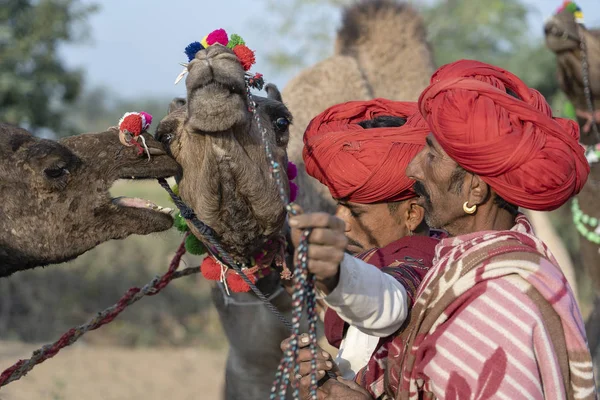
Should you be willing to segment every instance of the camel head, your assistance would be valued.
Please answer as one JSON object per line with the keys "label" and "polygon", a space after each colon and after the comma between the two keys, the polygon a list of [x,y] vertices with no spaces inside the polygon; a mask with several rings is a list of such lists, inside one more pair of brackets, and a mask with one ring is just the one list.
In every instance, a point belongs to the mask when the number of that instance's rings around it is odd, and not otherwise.
{"label": "camel head", "polygon": [[545,38],[547,47],[555,53],[559,53],[567,51],[571,51],[579,49],[580,43],[580,30],[586,30],[577,22],[583,18],[580,9],[572,2],[564,5],[551,17],[545,22],[544,27]]}
{"label": "camel head", "polygon": [[[238,262],[244,262],[261,250],[267,242],[280,235],[285,218],[285,211],[279,196],[278,187],[271,177],[270,168],[261,138],[261,132],[251,111],[247,92],[245,68],[233,49],[220,44],[214,44],[198,51],[188,64],[186,81],[187,99],[174,99],[167,115],[157,127],[156,138],[161,141],[182,168],[182,174],[178,177],[179,195],[195,212],[197,216],[214,230],[220,243]],[[278,89],[273,85],[266,85],[267,97],[253,96],[259,117],[275,161],[284,168],[287,164],[287,147],[291,115],[283,103]],[[286,174],[282,173],[283,184],[289,191],[289,183]],[[201,241],[205,239],[190,225],[192,231]]]}
{"label": "camel head", "polygon": [[116,128],[100,133],[87,134],[65,138],[58,142],[35,137],[25,130],[8,124],[0,124],[0,238],[0,277],[9,275],[16,271],[71,260],[103,242],[113,239],[121,239],[133,234],[147,234],[168,229],[173,225],[172,217],[166,213],[157,211],[161,208],[140,199],[111,199],[108,188],[118,179],[138,179],[176,176],[180,166],[165,153],[161,145],[148,134],[143,134],[152,157],[149,161],[145,154],[139,155],[135,148],[123,146],[119,139],[119,132]]}

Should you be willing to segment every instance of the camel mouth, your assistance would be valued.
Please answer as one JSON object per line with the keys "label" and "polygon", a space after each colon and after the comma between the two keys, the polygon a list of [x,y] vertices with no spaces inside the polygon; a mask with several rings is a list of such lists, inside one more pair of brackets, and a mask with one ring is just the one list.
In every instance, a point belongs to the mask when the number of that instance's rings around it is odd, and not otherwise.
{"label": "camel mouth", "polygon": [[246,96],[246,88],[239,82],[237,80],[230,83],[224,83],[213,79],[209,82],[198,87],[197,89],[201,91],[225,92],[229,92],[231,96],[233,95]]}

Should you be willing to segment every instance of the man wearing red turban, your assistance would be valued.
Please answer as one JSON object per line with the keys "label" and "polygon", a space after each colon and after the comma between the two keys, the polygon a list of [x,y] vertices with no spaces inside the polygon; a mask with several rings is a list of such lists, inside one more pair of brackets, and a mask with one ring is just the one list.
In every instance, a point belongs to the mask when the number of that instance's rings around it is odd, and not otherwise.
{"label": "man wearing red turban", "polygon": [[[431,226],[445,229],[452,237],[441,240],[437,246],[433,265],[418,288],[409,322],[389,346],[383,390],[376,394],[398,399],[441,398],[475,398],[596,399],[593,365],[586,339],[583,321],[572,292],[558,264],[543,242],[537,238],[525,216],[518,211],[519,207],[543,211],[556,209],[581,190],[590,170],[578,141],[579,131],[575,122],[553,117],[549,106],[539,92],[529,88],[512,73],[477,61],[461,60],[440,68],[419,98],[419,109],[431,129],[426,146],[407,167],[407,175],[416,181],[415,188],[426,211],[426,220]],[[311,242],[313,260],[319,260],[319,270],[332,270],[339,256],[330,247],[340,250],[341,226],[335,218],[306,214],[289,220],[296,230],[311,227],[321,229],[320,240]],[[321,389],[332,398],[348,398],[348,387],[331,382]],[[363,392],[353,391],[354,398],[371,398]],[[321,273],[320,280],[327,281],[329,275]]]}
{"label": "man wearing red turban", "polygon": [[[415,155],[423,149],[428,129],[414,102],[399,102],[382,99],[368,101],[354,101],[333,106],[313,119],[305,132],[303,156],[307,173],[328,187],[332,196],[338,203],[336,215],[345,223],[345,234],[348,239],[347,251],[358,255],[356,259],[347,254],[339,266],[339,279],[335,292],[324,291],[324,302],[329,306],[325,315],[325,333],[330,344],[339,349],[336,361],[343,376],[352,380],[358,370],[366,366],[374,352],[401,326],[412,303],[413,294],[431,263],[438,239],[431,237],[428,227],[423,223],[423,209],[416,204],[416,195],[413,189],[414,181],[406,177],[405,168]],[[374,359],[368,374],[383,376],[383,370],[377,367],[380,359]],[[349,288],[362,293],[364,297],[347,298]],[[371,265],[357,261],[367,260]]]}

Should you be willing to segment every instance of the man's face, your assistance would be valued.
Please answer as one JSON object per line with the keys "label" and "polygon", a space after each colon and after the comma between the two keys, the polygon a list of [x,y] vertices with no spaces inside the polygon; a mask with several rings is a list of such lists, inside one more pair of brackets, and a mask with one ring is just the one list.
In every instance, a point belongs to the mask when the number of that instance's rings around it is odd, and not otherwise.
{"label": "man's face", "polygon": [[335,215],[346,223],[346,235],[349,240],[347,248],[348,252],[353,254],[357,254],[376,247],[383,247],[407,235],[408,231],[402,217],[406,212],[406,202],[399,203],[397,207],[391,210],[387,203],[361,204],[339,200]]}
{"label": "man's face", "polygon": [[450,230],[448,226],[465,215],[462,206],[468,198],[468,184],[464,184],[466,175],[465,171],[457,168],[457,163],[451,159],[438,143],[432,133],[426,139],[427,144],[421,152],[417,154],[407,168],[406,172],[407,176],[416,181],[414,188],[419,198],[419,204],[425,208],[425,220],[429,227]]}

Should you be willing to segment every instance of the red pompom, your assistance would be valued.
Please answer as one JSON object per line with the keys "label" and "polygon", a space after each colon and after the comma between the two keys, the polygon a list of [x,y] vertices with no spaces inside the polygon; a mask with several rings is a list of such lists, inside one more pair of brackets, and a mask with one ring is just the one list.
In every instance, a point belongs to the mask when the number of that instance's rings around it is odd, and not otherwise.
{"label": "red pompom", "polygon": [[253,51],[244,45],[238,45],[233,48],[234,52],[238,58],[244,70],[248,71],[255,62],[255,55]]}
{"label": "red pompom", "polygon": [[289,182],[290,190],[289,200],[290,202],[294,202],[296,200],[298,192],[298,186],[293,182]]}
{"label": "red pompom", "polygon": [[289,180],[294,180],[297,176],[297,167],[293,162],[289,161],[288,160],[287,171],[287,175]]}
{"label": "red pompom", "polygon": [[131,114],[126,116],[118,128],[122,131],[127,131],[133,135],[138,136],[142,131],[142,117],[138,114]]}
{"label": "red pompom", "polygon": [[[229,288],[232,292],[238,293],[243,292],[247,292],[251,289],[245,281],[236,273],[236,272],[232,271],[227,274],[227,284]],[[247,274],[248,277],[252,283],[256,283],[256,276],[253,274]]]}
{"label": "red pompom", "polygon": [[206,42],[209,46],[218,43],[226,47],[229,41],[228,36],[225,30],[223,29],[217,29],[209,34],[206,39]]}
{"label": "red pompom", "polygon": [[210,280],[220,280],[221,274],[221,266],[215,261],[213,257],[209,256],[202,261],[201,267],[201,272],[205,279]]}

